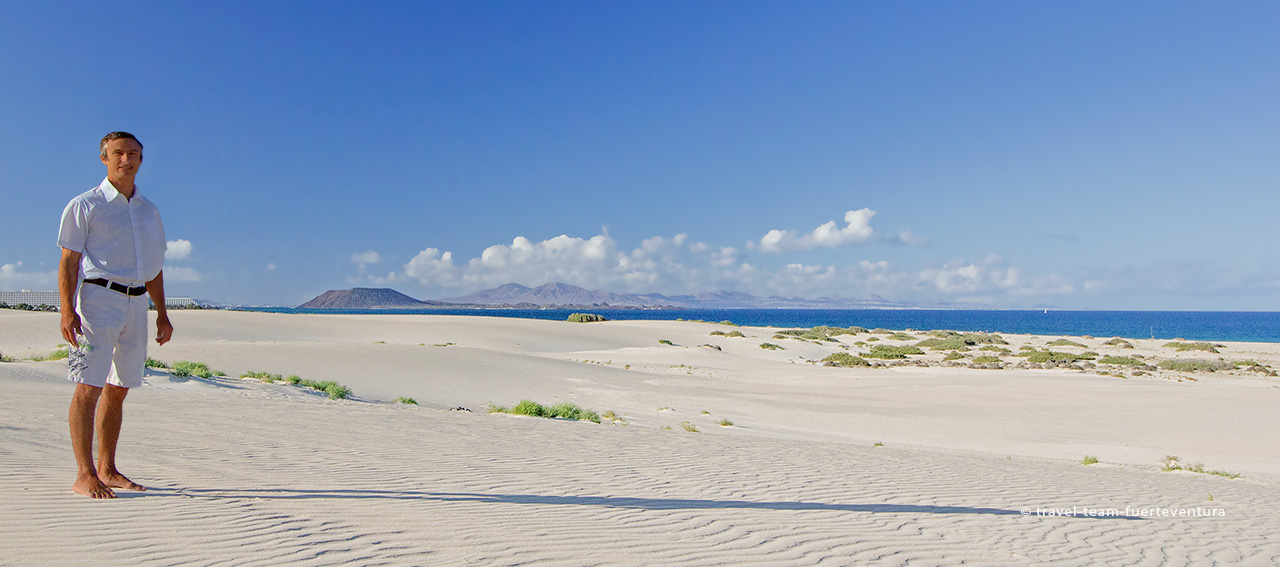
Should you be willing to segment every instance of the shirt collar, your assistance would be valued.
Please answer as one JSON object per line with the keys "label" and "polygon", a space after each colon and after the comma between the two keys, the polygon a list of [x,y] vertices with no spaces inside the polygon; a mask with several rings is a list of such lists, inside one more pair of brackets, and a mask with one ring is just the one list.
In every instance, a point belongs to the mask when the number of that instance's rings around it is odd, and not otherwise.
{"label": "shirt collar", "polygon": [[[112,201],[121,196],[122,195],[109,180],[109,178],[104,178],[103,182],[101,183],[99,187],[107,201]],[[134,192],[134,198],[140,194],[137,186],[135,183]]]}

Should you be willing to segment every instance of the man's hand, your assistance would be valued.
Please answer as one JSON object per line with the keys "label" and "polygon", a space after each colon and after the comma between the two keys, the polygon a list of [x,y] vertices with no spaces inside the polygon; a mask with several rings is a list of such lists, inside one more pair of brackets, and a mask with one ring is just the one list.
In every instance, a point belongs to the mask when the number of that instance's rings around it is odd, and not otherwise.
{"label": "man's hand", "polygon": [[172,338],[173,328],[167,316],[163,314],[157,316],[156,324],[157,330],[156,342],[160,345],[167,343]]}
{"label": "man's hand", "polygon": [[83,334],[80,317],[74,310],[69,311],[63,310],[61,320],[61,330],[62,336],[68,343],[74,347],[79,348],[77,336]]}

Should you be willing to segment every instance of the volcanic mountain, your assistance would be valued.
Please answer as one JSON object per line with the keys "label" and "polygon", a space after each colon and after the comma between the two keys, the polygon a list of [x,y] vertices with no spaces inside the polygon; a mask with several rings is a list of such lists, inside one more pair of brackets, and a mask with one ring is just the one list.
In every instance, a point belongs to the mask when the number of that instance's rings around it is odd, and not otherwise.
{"label": "volcanic mountain", "polygon": [[424,301],[413,298],[389,288],[355,288],[346,290],[329,290],[298,307],[302,309],[368,309],[391,308],[421,308],[448,305],[437,301]]}

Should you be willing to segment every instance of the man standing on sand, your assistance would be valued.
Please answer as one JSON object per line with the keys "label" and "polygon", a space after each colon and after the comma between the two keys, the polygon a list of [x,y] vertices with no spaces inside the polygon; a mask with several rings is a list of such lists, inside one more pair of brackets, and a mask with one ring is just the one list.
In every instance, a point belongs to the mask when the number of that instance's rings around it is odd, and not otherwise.
{"label": "man standing on sand", "polygon": [[[134,180],[142,161],[142,145],[131,133],[111,132],[100,143],[101,162],[107,167],[107,176],[100,185],[72,199],[64,211],[57,242],[62,249],[59,270],[62,336],[71,346],[68,361],[70,381],[77,383],[69,411],[70,434],[79,472],[72,489],[91,498],[115,498],[112,488],[146,490],[117,471],[115,456],[122,422],[122,404],[130,388],[141,386],[145,363],[148,303],[143,294],[148,293],[157,310],[157,343],[164,345],[174,332],[166,314],[162,271],[166,242],[158,208],[139,194]],[[95,467],[92,450],[95,421],[99,440],[98,460]]]}

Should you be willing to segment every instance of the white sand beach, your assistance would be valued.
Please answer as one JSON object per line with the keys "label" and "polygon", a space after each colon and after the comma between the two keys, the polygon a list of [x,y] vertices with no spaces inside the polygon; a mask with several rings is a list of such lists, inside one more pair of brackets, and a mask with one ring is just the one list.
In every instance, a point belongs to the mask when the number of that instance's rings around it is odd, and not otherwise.
{"label": "white sand beach", "polygon": [[[1217,353],[1174,350],[1164,340],[1128,340],[1134,349],[1104,344],[1111,338],[1072,338],[1084,347],[1060,346],[1052,350],[1162,360],[1250,360],[1258,364],[1209,373],[1091,364],[1086,368],[1017,368],[1025,359],[998,353],[1003,369],[981,369],[926,349],[923,366],[840,368],[813,363],[835,352],[857,353],[874,344],[911,345],[927,336],[842,335],[829,342],[774,338],[775,329],[674,321],[579,323],[486,317],[379,315],[294,315],[215,311],[172,311],[175,340],[150,352],[155,360],[204,362],[227,377],[178,378],[156,369],[128,400],[119,456],[122,472],[152,489],[95,502],[70,492],[74,466],[67,435],[65,361],[0,362],[0,565],[957,565],[1276,565],[1280,559],[1280,381],[1264,370],[1280,368],[1280,344],[1218,342]],[[59,342],[58,314],[0,310],[0,354],[19,359],[50,353]],[[523,399],[615,412],[625,422],[601,424],[487,413],[486,404],[512,405]],[[353,397],[339,401],[299,386],[237,378],[249,370],[335,381],[352,389]],[[1161,469],[1166,454],[1234,477]],[[1002,335],[1013,354],[1026,344],[1039,348],[1062,337]],[[420,406],[393,403],[398,397],[414,397]],[[745,337],[712,336],[714,332],[740,331]]]}

